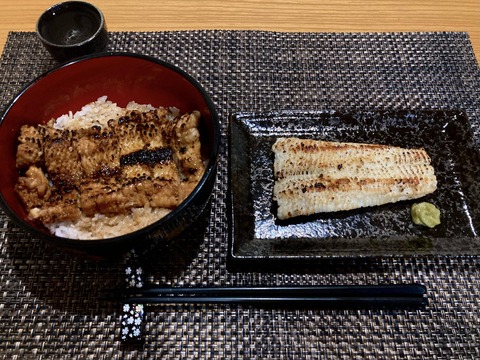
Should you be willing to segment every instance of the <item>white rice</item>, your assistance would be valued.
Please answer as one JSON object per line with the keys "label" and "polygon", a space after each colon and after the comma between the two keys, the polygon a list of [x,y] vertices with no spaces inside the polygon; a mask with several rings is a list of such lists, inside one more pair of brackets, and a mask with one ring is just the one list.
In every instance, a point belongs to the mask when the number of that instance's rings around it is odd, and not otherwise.
{"label": "white rice", "polygon": [[118,215],[109,217],[101,214],[97,214],[93,217],[82,216],[80,219],[74,222],[64,222],[49,224],[48,229],[57,236],[73,239],[91,240],[109,238],[125,234],[142,228],[147,226],[168,214],[171,210],[159,208],[134,208],[130,214]]}
{"label": "white rice", "polygon": [[55,121],[53,125],[54,128],[62,130],[72,130],[91,127],[95,125],[103,127],[107,124],[108,120],[117,118],[128,110],[150,111],[155,109],[151,104],[139,104],[133,101],[127,104],[126,108],[121,108],[115,103],[107,99],[107,96],[102,96],[95,101],[83,106],[80,110],[75,113],[70,112],[59,117]]}
{"label": "white rice", "polygon": [[[118,215],[110,217],[102,214],[97,214],[93,217],[88,217],[84,215],[78,220],[74,222],[69,221],[49,224],[48,227],[51,232],[57,236],[74,239],[88,240],[109,238],[126,234],[144,227],[154,222],[167,215],[170,211],[169,209],[153,208],[134,208],[130,214]],[[90,127],[95,125],[103,127],[107,124],[108,120],[117,118],[128,110],[136,110],[145,111],[154,110],[155,108],[148,104],[139,104],[133,101],[127,104],[126,108],[122,108],[107,99],[107,96],[102,96],[95,101],[84,106],[80,110],[75,113],[70,112],[55,119],[52,127],[62,130],[71,130]],[[169,109],[174,113],[178,113],[178,109],[173,108]]]}

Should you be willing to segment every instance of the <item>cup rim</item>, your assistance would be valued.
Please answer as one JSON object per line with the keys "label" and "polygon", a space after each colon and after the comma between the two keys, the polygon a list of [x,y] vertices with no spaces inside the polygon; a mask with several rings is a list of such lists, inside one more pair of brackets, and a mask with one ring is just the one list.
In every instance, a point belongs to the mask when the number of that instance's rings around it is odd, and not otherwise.
{"label": "cup rim", "polygon": [[[73,48],[81,46],[91,41],[98,36],[99,33],[101,32],[105,25],[105,19],[103,14],[101,10],[96,6],[90,3],[83,1],[65,1],[53,5],[44,11],[42,13],[39,17],[36,24],[36,31],[37,35],[43,43],[52,47],[61,48]],[[98,14],[100,18],[100,23],[95,33],[86,39],[80,42],[72,44],[61,44],[49,41],[42,34],[40,30],[40,23],[43,18],[48,14],[59,8],[61,8],[73,4],[88,7],[94,10]]]}

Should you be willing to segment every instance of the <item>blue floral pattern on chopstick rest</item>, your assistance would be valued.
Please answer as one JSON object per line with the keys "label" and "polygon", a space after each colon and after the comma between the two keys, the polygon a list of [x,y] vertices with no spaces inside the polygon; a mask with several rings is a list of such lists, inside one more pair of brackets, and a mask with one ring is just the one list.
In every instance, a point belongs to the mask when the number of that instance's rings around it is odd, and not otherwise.
{"label": "blue floral pattern on chopstick rest", "polygon": [[142,339],[143,335],[144,308],[144,306],[140,304],[124,304],[123,307],[122,323],[121,340],[124,341],[138,341]]}
{"label": "blue floral pattern on chopstick rest", "polygon": [[[124,342],[135,342],[142,341],[144,333],[144,305],[140,304],[124,304],[121,321],[121,340]],[[144,284],[143,277],[143,270],[137,263],[137,257],[134,251],[132,251],[126,256],[125,276],[126,288],[142,288]]]}

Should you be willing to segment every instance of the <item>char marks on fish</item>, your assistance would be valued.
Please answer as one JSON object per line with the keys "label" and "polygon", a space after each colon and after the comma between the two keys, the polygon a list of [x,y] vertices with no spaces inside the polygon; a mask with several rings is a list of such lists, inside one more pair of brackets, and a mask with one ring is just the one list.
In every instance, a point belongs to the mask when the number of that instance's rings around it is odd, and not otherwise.
{"label": "char marks on fish", "polygon": [[51,122],[45,125],[35,126],[24,125],[21,129],[17,154],[17,164],[20,174],[15,190],[32,218],[40,220],[45,224],[78,220],[82,215],[93,216],[97,214],[114,215],[126,213],[132,209],[141,207],[174,209],[189,195],[202,176],[205,169],[201,154],[200,134],[198,128],[201,114],[197,111],[181,115],[164,108],[146,111],[130,110],[111,120],[104,126],[93,125],[87,128],[73,129],[56,129]]}
{"label": "char marks on fish", "polygon": [[282,220],[298,216],[327,212],[350,210],[363,207],[374,206],[422,197],[436,190],[437,182],[430,158],[424,149],[407,149],[399,147],[374,144],[335,142],[295,138],[278,138],[272,147],[275,156],[274,163],[274,172],[275,180],[273,196],[278,205],[277,217]]}

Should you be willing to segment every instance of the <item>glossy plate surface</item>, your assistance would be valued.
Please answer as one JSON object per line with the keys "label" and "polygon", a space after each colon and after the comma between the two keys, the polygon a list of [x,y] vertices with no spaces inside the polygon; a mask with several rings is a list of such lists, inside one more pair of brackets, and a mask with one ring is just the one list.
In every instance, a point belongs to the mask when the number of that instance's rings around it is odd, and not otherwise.
{"label": "glossy plate surface", "polygon": [[[478,237],[480,226],[480,157],[472,136],[470,123],[462,111],[432,111],[364,112],[341,114],[331,111],[318,112],[290,111],[262,113],[237,113],[230,117],[230,197],[229,212],[231,228],[230,232],[229,255],[234,260],[273,259],[317,259],[337,257],[367,257],[426,254],[447,254],[468,255],[480,253],[480,241]],[[274,182],[272,145],[277,137],[295,136],[333,141],[376,143],[411,148],[424,147],[432,159],[438,182],[438,188],[436,192],[422,199],[436,204],[441,210],[442,224],[432,229],[416,225],[411,221],[410,206],[417,201],[407,201],[350,211],[315,215],[281,222],[276,219],[272,191]]]}

